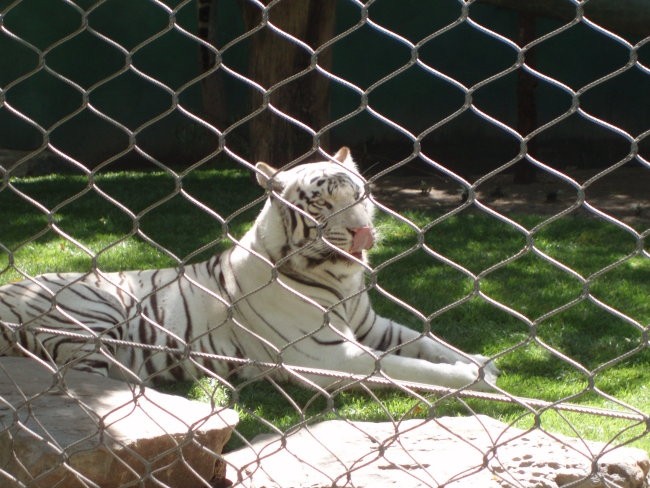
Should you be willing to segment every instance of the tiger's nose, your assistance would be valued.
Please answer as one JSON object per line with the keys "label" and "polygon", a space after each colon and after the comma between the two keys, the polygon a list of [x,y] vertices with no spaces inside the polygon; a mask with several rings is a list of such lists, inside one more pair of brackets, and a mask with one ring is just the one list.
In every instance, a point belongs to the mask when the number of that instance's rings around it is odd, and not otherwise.
{"label": "tiger's nose", "polygon": [[374,238],[372,228],[368,226],[361,226],[363,227],[349,228],[348,231],[352,233],[353,238],[350,253],[359,253],[364,250],[370,249],[374,243]]}

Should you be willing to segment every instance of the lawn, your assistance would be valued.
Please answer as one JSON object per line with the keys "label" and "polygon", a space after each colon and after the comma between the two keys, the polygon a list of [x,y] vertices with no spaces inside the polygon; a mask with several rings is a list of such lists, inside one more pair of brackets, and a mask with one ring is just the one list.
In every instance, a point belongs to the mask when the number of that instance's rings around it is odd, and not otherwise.
{"label": "lawn", "polygon": [[[616,225],[585,216],[570,215],[541,226],[544,218],[535,214],[510,216],[524,229],[536,229],[532,236],[473,209],[438,221],[442,211],[438,207],[431,212],[415,211],[403,213],[405,220],[380,212],[376,221],[382,238],[370,255],[379,287],[371,292],[376,311],[417,329],[429,326],[433,332],[463,350],[494,356],[502,374],[497,385],[513,395],[628,411],[613,399],[650,414],[650,355],[646,328],[650,322],[650,261],[636,253],[637,240]],[[242,236],[262,204],[261,193],[246,174],[233,170],[209,170],[190,173],[179,185],[169,174],[135,172],[98,174],[92,187],[84,176],[54,176],[18,179],[0,190],[0,284],[48,271],[86,271],[96,266],[105,271],[162,267],[201,260],[228,245],[227,235]],[[629,442],[650,451],[650,438],[643,423],[586,414],[542,410],[536,414],[515,405],[474,399],[440,398],[428,394],[419,399],[394,390],[368,391],[343,391],[330,398],[296,386],[266,383],[241,383],[235,391],[227,391],[207,379],[193,384],[171,385],[169,389],[199,399],[233,405],[242,415],[238,433],[247,438],[261,432],[292,429],[306,422],[335,418],[374,420],[484,413],[524,427],[540,424],[546,430],[616,443]],[[423,247],[415,228],[423,229]],[[593,371],[594,388],[590,387],[589,371]],[[241,438],[234,438],[231,447],[241,443]]]}

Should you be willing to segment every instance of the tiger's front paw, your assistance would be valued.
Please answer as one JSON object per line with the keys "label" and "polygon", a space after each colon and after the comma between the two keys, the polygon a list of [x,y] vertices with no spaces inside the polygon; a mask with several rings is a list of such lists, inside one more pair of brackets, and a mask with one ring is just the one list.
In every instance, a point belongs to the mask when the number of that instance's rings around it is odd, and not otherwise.
{"label": "tiger's front paw", "polygon": [[476,354],[471,357],[479,364],[476,367],[476,378],[480,378],[482,369],[482,380],[469,387],[474,390],[490,392],[488,391],[494,391],[500,371],[492,359],[482,355]]}
{"label": "tiger's front paw", "polygon": [[497,378],[501,372],[498,368],[494,362],[492,358],[480,354],[470,355],[477,363],[483,367],[486,380],[489,377],[493,379],[495,383]]}

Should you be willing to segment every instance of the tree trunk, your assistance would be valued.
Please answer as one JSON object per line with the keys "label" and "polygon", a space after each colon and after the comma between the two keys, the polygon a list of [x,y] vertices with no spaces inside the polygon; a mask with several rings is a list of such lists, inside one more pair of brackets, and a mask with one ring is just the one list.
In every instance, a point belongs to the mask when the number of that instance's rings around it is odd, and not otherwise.
{"label": "tree trunk", "polygon": [[[220,130],[226,129],[228,109],[221,70],[216,69],[217,59],[215,52],[202,45],[199,51],[199,62],[203,73],[211,71],[209,75],[202,79],[201,84],[204,118]],[[198,2],[199,36],[213,47],[217,45],[217,6],[218,0],[210,0],[208,1]]]}
{"label": "tree trunk", "polygon": [[[312,60],[310,54],[294,41],[273,31],[269,25],[265,25],[250,38],[249,78],[267,90],[268,98],[257,92],[252,98],[252,111],[264,109],[249,122],[251,161],[266,161],[275,166],[282,166],[297,158],[311,154],[315,139],[309,132],[288,119],[296,119],[316,132],[329,121],[329,80],[313,68],[296,79],[278,86],[274,86],[310,67]],[[273,6],[268,12],[269,23],[315,49],[333,37],[336,0],[286,0]],[[257,29],[262,24],[262,11],[255,5],[247,1],[243,3],[244,19],[247,30]],[[327,70],[331,68],[331,48],[317,56],[318,65]],[[328,148],[328,133],[317,138],[316,142],[330,152],[332,148]]]}
{"label": "tree trunk", "polygon": [[[517,85],[517,130],[524,137],[531,133],[536,127],[537,121],[537,113],[535,96],[536,78],[522,68],[518,69]],[[535,16],[528,13],[519,13],[518,41],[521,48],[535,39]],[[525,156],[515,167],[514,182],[526,184],[534,182],[536,178],[536,168]],[[534,57],[532,51],[526,51],[525,56],[525,61],[528,66],[534,67]],[[536,141],[532,140],[528,142],[528,153],[533,150]]]}

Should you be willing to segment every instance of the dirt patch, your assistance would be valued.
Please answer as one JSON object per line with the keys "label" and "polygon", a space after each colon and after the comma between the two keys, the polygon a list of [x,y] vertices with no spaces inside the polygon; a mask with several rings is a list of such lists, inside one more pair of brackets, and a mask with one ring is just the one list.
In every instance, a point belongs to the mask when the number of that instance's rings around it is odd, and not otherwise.
{"label": "dirt patch", "polygon": [[378,202],[396,211],[413,209],[450,211],[463,205],[478,207],[482,205],[508,217],[524,214],[555,215],[576,206],[572,212],[596,216],[604,214],[625,223],[640,233],[650,230],[650,169],[641,167],[619,169],[595,179],[596,173],[592,170],[575,170],[566,173],[567,181],[549,174],[540,175],[534,184],[515,184],[511,174],[499,174],[477,185],[478,179],[469,180],[470,188],[464,186],[461,182],[448,177],[426,176],[394,176],[389,174],[374,181],[373,193]]}

